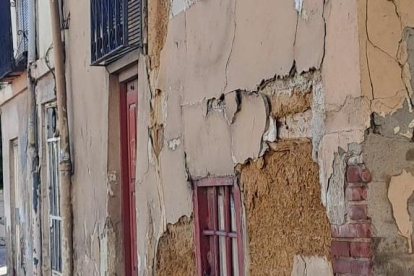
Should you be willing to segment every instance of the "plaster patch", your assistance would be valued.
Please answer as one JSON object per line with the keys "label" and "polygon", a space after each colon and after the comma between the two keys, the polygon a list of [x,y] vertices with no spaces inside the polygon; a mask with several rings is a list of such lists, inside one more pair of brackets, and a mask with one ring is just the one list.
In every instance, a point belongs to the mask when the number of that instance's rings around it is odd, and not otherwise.
{"label": "plaster patch", "polygon": [[291,276],[333,276],[333,271],[331,263],[327,259],[326,257],[311,256],[307,256],[295,255],[294,258],[293,267],[292,271]]}
{"label": "plaster patch", "polygon": [[260,92],[268,96],[270,107],[270,114],[276,118],[282,118],[288,115],[305,112],[307,110],[311,109],[313,80],[313,75],[309,74],[305,74],[301,76],[298,75],[294,77],[281,80],[271,81],[264,85],[264,87],[260,89]]}
{"label": "plaster patch", "polygon": [[261,150],[263,134],[265,133],[268,119],[268,108],[266,98],[259,94],[252,94],[242,93],[241,100],[241,107],[231,127],[232,149],[232,156],[235,156],[236,163],[243,163],[250,158],[255,159],[259,157],[260,150]]}
{"label": "plaster patch", "polygon": [[329,179],[333,173],[333,168],[335,153],[337,153],[340,148],[344,149],[348,149],[348,146],[353,143],[362,143],[364,140],[364,130],[355,130],[355,131],[336,133],[327,134],[323,137],[319,146],[319,150],[318,161],[320,168],[319,173],[320,171],[321,195],[322,202],[326,207],[327,201],[327,197],[328,183]]}
{"label": "plaster patch", "polygon": [[408,253],[410,254],[413,252],[412,245],[413,226],[408,211],[408,200],[414,191],[414,176],[404,170],[401,175],[392,177],[389,186],[388,193],[388,197],[391,203],[395,220],[399,230],[400,235],[404,236],[407,240],[408,244]]}
{"label": "plaster patch", "polygon": [[328,181],[327,194],[327,213],[330,223],[336,225],[341,225],[345,223],[346,206],[345,195],[345,181],[346,161],[347,155],[341,150],[335,154],[333,166],[333,173]]}
{"label": "plaster patch", "polygon": [[372,115],[374,127],[375,127],[375,131],[385,137],[390,138],[398,138],[402,135],[406,136],[408,134],[410,140],[412,135],[414,126],[414,113],[411,113],[409,108],[410,104],[409,105],[406,101],[401,109],[396,110],[393,114],[384,117],[379,115],[375,113]]}
{"label": "plaster patch", "polygon": [[287,116],[279,120],[279,124],[278,131],[280,139],[285,139],[306,138],[312,138],[312,124],[311,126],[312,118],[312,110],[308,110],[305,112]]}
{"label": "plaster patch", "polygon": [[325,94],[323,89],[323,85],[320,74],[318,74],[313,81],[312,88],[313,86],[312,93],[312,134],[313,154],[313,160],[317,162],[318,156],[319,145],[322,138],[325,133]]}

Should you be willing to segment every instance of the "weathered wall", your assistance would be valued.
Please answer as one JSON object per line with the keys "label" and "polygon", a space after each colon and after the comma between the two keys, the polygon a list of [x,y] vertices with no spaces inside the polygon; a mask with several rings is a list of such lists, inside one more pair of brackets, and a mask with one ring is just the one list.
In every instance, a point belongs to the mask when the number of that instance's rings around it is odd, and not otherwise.
{"label": "weathered wall", "polygon": [[363,92],[370,101],[371,118],[369,131],[363,142],[363,160],[367,167],[371,171],[373,182],[369,185],[367,201],[369,214],[372,219],[374,267],[374,275],[412,275],[414,270],[413,264],[411,212],[412,204],[411,197],[413,192],[411,186],[413,169],[410,154],[413,150],[412,138],[414,126],[412,122],[414,118],[412,101],[413,95],[413,49],[414,6],[412,1],[401,0],[395,1],[381,1],[368,0],[359,2],[360,18],[360,37],[361,76],[369,81],[370,85],[363,87]]}
{"label": "weathered wall", "polygon": [[67,69],[69,119],[72,157],[73,161],[72,191],[74,255],[74,275],[104,275],[104,272],[114,267],[108,264],[108,260],[115,259],[114,253],[122,256],[122,251],[116,253],[110,250],[116,245],[110,243],[114,225],[108,213],[108,199],[111,193],[111,180],[120,176],[108,175],[108,128],[109,76],[104,67],[90,67],[90,20],[89,1],[66,1],[66,11],[71,14],[70,28],[65,32]]}
{"label": "weathered wall", "polygon": [[[1,119],[2,135],[3,171],[5,204],[6,228],[6,243],[8,250],[7,262],[10,270],[19,273],[31,273],[32,255],[31,220],[31,200],[31,187],[25,184],[28,182],[27,175],[27,139],[28,97],[28,93],[25,89],[19,91],[15,90],[16,96],[12,98],[6,103],[3,102],[1,106]],[[12,161],[11,153],[12,141],[17,139],[18,143],[18,171],[14,173],[18,176],[19,193],[15,191],[15,187],[11,185]],[[14,215],[15,223],[19,225],[20,244],[20,248],[16,249],[12,244],[12,239],[16,239],[17,235],[16,227],[12,227],[12,215]],[[13,258],[23,260],[17,267],[13,267]],[[21,77],[25,80],[26,74]],[[17,206],[21,206],[17,209],[13,209]]]}
{"label": "weathered wall", "polygon": [[[227,1],[172,1],[167,25],[167,13],[150,14],[162,8],[163,1],[149,2],[149,33],[149,57],[141,56],[139,62],[139,78],[138,139],[138,159],[137,176],[138,248],[140,276],[153,272],[153,258],[163,260],[162,252],[166,252],[165,244],[157,241],[168,234],[167,223],[175,224],[184,215],[188,216],[192,214],[190,180],[194,178],[235,174],[235,166],[260,157],[269,149],[269,144],[279,139],[312,138],[314,147],[307,144],[303,167],[311,166],[314,193],[309,199],[318,211],[315,215],[321,218],[314,226],[321,231],[320,250],[306,252],[294,246],[282,267],[288,275],[295,264],[297,275],[306,275],[299,269],[319,262],[324,264],[323,275],[332,275],[332,270],[329,260],[329,225],[320,198],[320,188],[318,180],[318,167],[311,156],[318,157],[319,143],[324,133],[324,89],[320,70],[325,54],[325,35],[324,0],[306,1],[301,9],[295,9],[294,1],[266,1],[260,4],[247,1],[231,0]],[[295,215],[301,213],[298,202]],[[338,62],[333,55],[331,64]],[[270,216],[269,221],[276,221],[275,217]],[[286,200],[293,195],[287,193]],[[332,51],[338,50],[334,44]]]}
{"label": "weathered wall", "polygon": [[[162,274],[177,261],[169,258],[186,239],[191,240],[190,221],[183,222],[181,218],[192,216],[192,179],[210,176],[234,175],[241,165],[241,183],[244,189],[246,271],[261,275],[258,257],[269,258],[268,271],[280,269],[280,275],[352,273],[364,262],[364,273],[371,270],[370,254],[362,254],[369,249],[374,253],[374,271],[379,275],[412,274],[411,182],[413,151],[411,147],[414,130],[412,104],[414,78],[410,70],[414,65],[414,8],[411,0],[264,0],[260,2],[241,0],[158,0],[148,2],[148,53],[138,56],[138,130],[136,179],[138,263],[140,275]],[[69,118],[73,158],[73,183],[75,275],[102,275],[113,272],[122,273],[122,246],[122,230],[119,214],[119,140],[117,77],[109,75],[104,68],[90,66],[89,2],[70,0],[65,2],[65,12],[72,17],[65,37],[69,102]],[[346,195],[347,188],[363,187],[358,179],[353,182],[345,176],[354,164],[371,170],[374,181],[360,190],[369,191],[355,202]],[[261,255],[256,253],[255,241],[268,236],[257,227],[274,228],[277,244]],[[336,240],[355,246],[334,254],[331,266],[329,223]],[[186,243],[185,270],[191,274],[190,243]],[[49,76],[39,83],[39,90],[50,91],[52,80]],[[285,140],[303,138],[308,142],[281,148]],[[48,71],[42,60],[35,71],[39,78]],[[42,59],[48,46],[46,39],[39,42],[39,54]],[[22,84],[17,81],[7,95],[12,97]],[[51,99],[50,92],[38,94],[40,102]],[[354,210],[368,211],[369,218],[355,215]],[[267,224],[256,218],[267,213]],[[355,229],[361,229],[361,235],[352,236]],[[40,20],[39,27],[46,26],[48,21]],[[284,258],[273,259],[275,252]],[[288,182],[292,184],[285,189],[280,188]],[[292,232],[299,224],[304,228]],[[39,9],[47,4],[42,0]]]}

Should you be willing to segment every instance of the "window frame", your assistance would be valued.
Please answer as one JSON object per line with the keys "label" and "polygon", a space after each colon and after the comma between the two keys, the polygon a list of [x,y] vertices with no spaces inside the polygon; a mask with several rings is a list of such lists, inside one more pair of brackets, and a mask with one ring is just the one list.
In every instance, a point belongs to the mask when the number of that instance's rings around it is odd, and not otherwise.
{"label": "window frame", "polygon": [[[51,267],[52,275],[62,275],[63,262],[62,249],[62,220],[60,206],[60,191],[59,168],[59,158],[58,160],[60,149],[60,137],[55,135],[53,137],[49,137],[48,129],[49,123],[48,111],[51,107],[57,110],[57,106],[56,102],[45,104],[45,123],[46,161],[47,180],[48,190],[49,228],[50,226],[49,239],[50,263]],[[57,205],[53,211],[51,207],[52,195],[52,186],[51,179],[52,169],[53,169],[56,179],[55,188],[57,189],[54,201]],[[50,151],[49,146],[56,147],[55,154],[58,154],[55,157],[55,167],[51,168]],[[58,256],[54,256],[54,252],[52,249],[54,243],[51,239],[58,237]],[[54,237],[53,226],[54,226],[53,222],[57,223],[54,225],[59,225],[59,233]],[[54,266],[59,267],[55,270]],[[56,265],[53,264],[55,259]],[[57,117],[56,120],[57,123]]]}
{"label": "window frame", "polygon": [[[237,179],[234,175],[229,177],[209,177],[193,181],[193,187],[194,189],[193,198],[195,218],[195,242],[196,250],[197,276],[202,276],[209,275],[220,276],[220,246],[219,237],[225,237],[226,271],[227,276],[234,275],[233,271],[233,258],[232,254],[234,253],[232,245],[233,239],[236,240],[237,248],[237,261],[239,276],[244,276],[244,265],[243,242],[242,214],[241,193],[237,183]],[[219,197],[218,192],[220,189],[224,190],[223,204],[224,222],[225,231],[219,229]],[[234,212],[236,216],[232,218],[231,209],[231,195],[233,195]],[[236,232],[232,231],[232,227],[231,222],[235,218]]]}

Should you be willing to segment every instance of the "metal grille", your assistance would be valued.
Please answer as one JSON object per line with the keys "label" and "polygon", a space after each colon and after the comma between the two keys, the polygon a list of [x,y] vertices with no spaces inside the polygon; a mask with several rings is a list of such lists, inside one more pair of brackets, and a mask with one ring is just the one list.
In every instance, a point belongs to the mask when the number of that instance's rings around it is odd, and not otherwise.
{"label": "metal grille", "polygon": [[141,24],[142,12],[141,0],[91,0],[91,59],[92,65],[100,65],[109,63],[121,57],[130,51],[140,47],[142,38]]}
{"label": "metal grille", "polygon": [[50,205],[49,203],[50,217],[50,242],[51,266],[53,271],[61,273],[62,269],[61,230],[62,222],[60,206],[60,186],[58,166],[59,162],[60,141],[59,137],[56,137],[56,130],[57,112],[56,107],[47,107],[47,165],[48,175],[49,195]]}
{"label": "metal grille", "polygon": [[2,11],[0,18],[0,74],[0,78],[2,78],[11,72],[13,68],[13,46],[12,27],[11,23],[10,0],[0,0],[0,11]]}
{"label": "metal grille", "polygon": [[23,57],[27,51],[28,49],[28,1],[30,0],[16,0],[17,22],[17,49],[15,49],[15,59],[17,60]]}

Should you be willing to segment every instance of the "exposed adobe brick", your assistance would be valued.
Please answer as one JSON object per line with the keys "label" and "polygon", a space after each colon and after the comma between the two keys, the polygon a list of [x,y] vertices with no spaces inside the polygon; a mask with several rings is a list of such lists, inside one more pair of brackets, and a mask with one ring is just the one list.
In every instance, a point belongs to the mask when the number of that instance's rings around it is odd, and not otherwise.
{"label": "exposed adobe brick", "polygon": [[332,233],[332,237],[337,238],[371,238],[372,234],[371,231],[371,227],[370,223],[364,222],[360,222],[362,223],[350,223],[342,225],[332,225],[331,229]]}
{"label": "exposed adobe brick", "polygon": [[332,253],[333,256],[345,257],[349,257],[350,255],[350,242],[346,241],[332,241],[331,245]]}
{"label": "exposed adobe brick", "polygon": [[368,215],[367,214],[367,205],[363,204],[358,204],[360,205],[349,205],[348,210],[348,218],[352,220],[363,220],[367,219]]}
{"label": "exposed adobe brick", "polygon": [[357,165],[347,166],[346,178],[348,183],[369,183],[371,180],[371,174],[368,169],[362,167]]}
{"label": "exposed adobe brick", "polygon": [[356,257],[371,258],[372,256],[371,244],[367,242],[351,242],[350,245],[350,253],[351,257]]}
{"label": "exposed adobe brick", "polygon": [[366,199],[367,197],[367,191],[366,187],[362,186],[347,186],[346,191],[346,199],[349,201],[361,201]]}
{"label": "exposed adobe brick", "polygon": [[365,276],[372,275],[372,262],[369,260],[362,260],[347,258],[339,258],[333,260],[333,265],[334,273],[347,274]]}

